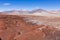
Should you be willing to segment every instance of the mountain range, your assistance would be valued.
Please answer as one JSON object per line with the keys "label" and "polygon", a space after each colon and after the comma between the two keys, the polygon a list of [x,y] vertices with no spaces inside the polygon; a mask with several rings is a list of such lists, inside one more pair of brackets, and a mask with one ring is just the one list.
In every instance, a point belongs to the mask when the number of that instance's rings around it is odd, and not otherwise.
{"label": "mountain range", "polygon": [[6,11],[0,12],[0,14],[4,14],[13,15],[28,15],[41,16],[49,16],[60,17],[60,10],[56,11],[54,10],[49,11],[42,9],[36,9],[31,11],[25,10],[16,10]]}

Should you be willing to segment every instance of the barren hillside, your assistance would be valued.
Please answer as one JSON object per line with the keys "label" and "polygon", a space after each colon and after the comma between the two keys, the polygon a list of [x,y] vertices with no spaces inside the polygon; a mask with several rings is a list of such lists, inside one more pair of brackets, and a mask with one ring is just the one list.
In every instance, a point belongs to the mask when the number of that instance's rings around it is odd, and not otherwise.
{"label": "barren hillside", "polygon": [[16,15],[0,15],[0,40],[60,40],[60,30],[58,26],[55,26],[48,23],[51,22],[52,22],[52,24],[58,25],[53,22],[60,22],[59,19],[60,21],[60,18],[51,18],[40,16],[30,16]]}

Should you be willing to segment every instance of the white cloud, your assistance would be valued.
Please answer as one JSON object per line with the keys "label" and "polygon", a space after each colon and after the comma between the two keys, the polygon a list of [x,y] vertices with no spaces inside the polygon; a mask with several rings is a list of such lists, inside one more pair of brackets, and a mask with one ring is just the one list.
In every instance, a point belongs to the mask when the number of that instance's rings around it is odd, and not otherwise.
{"label": "white cloud", "polygon": [[8,6],[12,4],[10,3],[3,3],[4,6]]}

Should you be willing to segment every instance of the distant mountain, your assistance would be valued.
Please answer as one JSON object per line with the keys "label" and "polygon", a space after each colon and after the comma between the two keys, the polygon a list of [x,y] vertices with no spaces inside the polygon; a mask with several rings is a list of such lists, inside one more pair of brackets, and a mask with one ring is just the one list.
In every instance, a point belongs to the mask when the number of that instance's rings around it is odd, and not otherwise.
{"label": "distant mountain", "polygon": [[60,10],[56,11],[52,10],[53,11],[49,11],[41,9],[36,9],[31,11],[27,10],[16,10],[8,11],[0,12],[0,14],[11,15],[28,15],[41,16],[46,16],[53,17],[51,16],[57,17],[55,16],[60,17]]}
{"label": "distant mountain", "polygon": [[49,16],[51,12],[41,9],[36,9],[38,10],[33,10],[32,14],[33,13],[32,15],[41,16]]}
{"label": "distant mountain", "polygon": [[36,10],[33,11],[33,14],[30,15],[40,16],[44,16],[53,17],[60,17],[60,11],[53,11],[55,12],[51,11],[47,11],[42,9],[38,9]]}
{"label": "distant mountain", "polygon": [[31,10],[35,13],[36,12],[41,12],[39,13],[44,12],[48,12],[48,11],[41,9],[40,9]]}
{"label": "distant mountain", "polygon": [[54,13],[55,14],[60,14],[60,10],[51,10],[50,12]]}
{"label": "distant mountain", "polygon": [[13,10],[11,11],[7,11],[1,12],[5,14],[16,15],[25,14],[29,14],[29,11],[25,11],[17,10]]}
{"label": "distant mountain", "polygon": [[30,11],[18,10],[6,11],[5,11],[1,13],[8,14],[32,14],[37,12],[41,13],[42,12],[48,12],[48,11],[41,9],[37,9]]}

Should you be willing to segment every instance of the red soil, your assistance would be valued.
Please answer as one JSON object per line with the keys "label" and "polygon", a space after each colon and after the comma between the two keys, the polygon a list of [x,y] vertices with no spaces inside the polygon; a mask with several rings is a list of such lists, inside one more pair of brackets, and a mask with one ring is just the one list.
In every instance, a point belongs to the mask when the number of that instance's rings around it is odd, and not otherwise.
{"label": "red soil", "polygon": [[57,29],[53,27],[48,25],[46,27],[44,24],[39,26],[34,24],[28,23],[24,21],[24,17],[20,16],[12,15],[0,15],[0,39],[3,40],[60,40],[60,30],[57,30]]}

